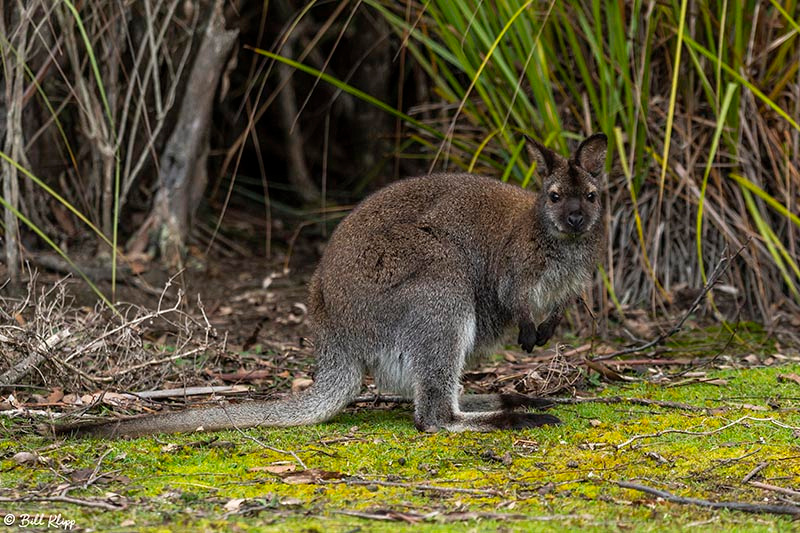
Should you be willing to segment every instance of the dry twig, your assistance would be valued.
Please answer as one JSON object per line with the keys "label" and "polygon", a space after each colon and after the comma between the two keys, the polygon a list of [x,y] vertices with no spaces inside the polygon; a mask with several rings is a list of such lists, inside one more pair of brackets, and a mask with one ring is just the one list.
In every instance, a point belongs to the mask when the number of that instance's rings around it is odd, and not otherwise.
{"label": "dry twig", "polygon": [[702,300],[714,286],[722,275],[728,268],[731,262],[740,255],[750,242],[750,237],[745,242],[732,256],[724,255],[717,264],[709,276],[705,285],[701,291],[677,323],[674,324],[671,329],[658,335],[657,337],[643,344],[627,348],[608,354],[598,356],[591,359],[594,361],[601,361],[614,358],[632,353],[639,352],[646,350],[662,343],[667,339],[680,331],[683,325],[689,317],[697,308]]}
{"label": "dry twig", "polygon": [[290,450],[285,450],[270,446],[264,443],[258,439],[246,433],[240,428],[234,425],[233,428],[241,435],[245,438],[255,443],[259,446],[263,448],[280,454],[289,455],[295,459],[299,466],[305,470],[308,469],[306,465],[294,451]]}
{"label": "dry twig", "polygon": [[755,467],[747,474],[746,474],[742,480],[742,483],[747,483],[751,480],[766,467],[768,466],[768,462],[765,461],[760,463]]}
{"label": "dry twig", "polygon": [[714,430],[697,432],[687,430],[673,429],[668,429],[649,434],[636,435],[621,443],[615,446],[616,449],[621,449],[638,440],[659,437],[668,434],[683,434],[695,436],[709,436],[723,431],[739,424],[745,421],[764,422],[768,422],[776,426],[786,429],[800,431],[800,427],[790,426],[772,418],[759,418],[748,416],[743,416]]}
{"label": "dry twig", "polygon": [[123,510],[127,508],[127,503],[115,504],[97,500],[90,500],[77,498],[66,496],[52,496],[48,497],[30,497],[16,498],[0,497],[0,502],[15,503],[44,502],[55,502],[73,504],[87,507],[103,509],[113,511]]}
{"label": "dry twig", "polygon": [[793,497],[800,497],[800,491],[798,491],[766,483],[755,481],[749,481],[749,485],[766,490],[776,492]]}

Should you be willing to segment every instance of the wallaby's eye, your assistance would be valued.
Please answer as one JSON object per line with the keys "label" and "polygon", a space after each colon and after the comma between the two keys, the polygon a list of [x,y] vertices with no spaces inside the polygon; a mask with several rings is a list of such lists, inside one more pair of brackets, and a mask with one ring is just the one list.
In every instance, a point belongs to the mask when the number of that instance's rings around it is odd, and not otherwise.
{"label": "wallaby's eye", "polygon": [[549,195],[550,200],[554,203],[558,202],[560,198],[560,196],[558,193],[554,192],[550,192]]}
{"label": "wallaby's eye", "polygon": [[586,199],[590,202],[594,202],[596,199],[597,195],[595,192],[591,192],[586,195]]}

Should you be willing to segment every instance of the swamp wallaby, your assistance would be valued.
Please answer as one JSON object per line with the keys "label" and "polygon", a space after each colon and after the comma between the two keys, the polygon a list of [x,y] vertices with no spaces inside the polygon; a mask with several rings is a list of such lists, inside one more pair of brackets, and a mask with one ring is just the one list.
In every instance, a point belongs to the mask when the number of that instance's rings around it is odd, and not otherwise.
{"label": "swamp wallaby", "polygon": [[129,419],[100,425],[56,428],[58,433],[105,436],[129,436],[257,426],[294,426],[323,422],[342,410],[360,391],[364,374],[371,373],[379,389],[413,397],[415,426],[422,431],[518,429],[560,422],[554,416],[512,410],[518,407],[541,407],[542,400],[521,395],[460,395],[460,377],[465,364],[497,343],[510,326],[519,325],[519,343],[527,352],[551,338],[567,303],[578,295],[592,275],[602,240],[602,203],[599,199],[607,147],[606,135],[596,134],[583,141],[569,160],[531,140],[528,147],[543,183],[538,195],[493,179],[465,174],[439,174],[399,181],[366,198],[336,229],[309,286],[309,314],[315,333],[316,371],[313,386],[284,400],[249,402]]}

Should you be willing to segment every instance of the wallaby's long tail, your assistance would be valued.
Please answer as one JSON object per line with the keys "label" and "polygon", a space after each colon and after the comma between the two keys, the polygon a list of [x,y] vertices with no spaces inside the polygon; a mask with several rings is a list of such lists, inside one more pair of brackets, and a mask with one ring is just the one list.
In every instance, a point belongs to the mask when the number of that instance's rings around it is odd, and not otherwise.
{"label": "wallaby's long tail", "polygon": [[342,410],[360,391],[362,375],[358,369],[339,370],[338,372],[323,372],[308,389],[282,400],[247,402],[233,405],[194,409],[157,415],[126,419],[107,423],[89,425],[55,426],[56,435],[70,435],[80,437],[104,437],[139,436],[152,434],[193,432],[199,430],[208,431],[259,426],[283,427],[314,424],[327,420]]}

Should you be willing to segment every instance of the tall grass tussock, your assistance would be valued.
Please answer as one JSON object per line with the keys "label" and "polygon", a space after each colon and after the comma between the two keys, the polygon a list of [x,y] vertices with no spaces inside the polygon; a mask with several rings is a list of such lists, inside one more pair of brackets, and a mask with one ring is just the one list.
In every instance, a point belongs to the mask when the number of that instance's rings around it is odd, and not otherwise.
{"label": "tall grass tussock", "polygon": [[[446,134],[443,141],[411,126],[411,137],[431,155],[431,168],[456,168],[492,174],[528,185],[532,171],[524,157],[522,132],[529,132],[565,154],[571,138],[602,130],[611,140],[607,255],[595,291],[603,301],[664,308],[685,292],[702,287],[709,271],[725,251],[750,243],[733,267],[727,285],[711,293],[710,308],[731,322],[743,314],[768,322],[797,313],[800,306],[798,251],[800,247],[800,170],[798,157],[800,128],[800,17],[797,2],[622,1],[612,2],[570,0],[559,2],[465,0],[393,3],[370,0],[369,5],[384,15],[429,77],[440,105],[425,110],[426,124]],[[734,293],[740,306],[715,306],[713,294]]]}
{"label": "tall grass tussock", "polygon": [[[241,161],[241,149],[251,138],[256,150],[271,143],[257,141],[253,128],[268,105],[259,101],[278,61],[284,65],[281,82],[266,101],[292,82],[284,75],[287,64],[297,79],[311,73],[338,95],[341,91],[392,114],[403,125],[394,156],[415,161],[422,157],[428,170],[456,169],[488,174],[535,189],[534,171],[524,152],[526,133],[565,154],[574,140],[603,130],[610,140],[606,255],[596,277],[591,303],[606,314],[641,306],[658,313],[698,292],[722,254],[746,245],[723,284],[709,294],[706,309],[727,322],[746,317],[773,324],[800,313],[800,123],[800,12],[797,1],[580,0],[346,1],[331,4],[278,2],[234,14],[251,25],[236,44],[237,55],[256,58],[229,92],[231,62],[221,76],[220,97],[230,92],[240,99],[226,110],[243,132],[226,152],[225,162]],[[61,2],[6,3],[0,38],[4,92],[0,100],[2,193],[4,258],[11,270],[22,261],[12,253],[20,241],[15,228],[20,224],[70,260],[63,246],[67,218],[115,264],[125,239],[137,233],[135,210],[147,209],[152,201],[185,85],[210,11],[193,10],[194,3],[145,1],[134,5]],[[358,12],[389,27],[394,36],[391,43],[398,84],[424,86],[413,107],[358,89],[348,76],[333,76],[331,57],[314,48],[329,45],[325,32],[336,33],[335,47],[347,48],[347,27]],[[324,23],[292,53],[281,47],[290,32],[312,25],[305,19],[325,8]],[[278,11],[287,17],[280,32],[269,24]],[[319,149],[307,141],[307,153]]]}

